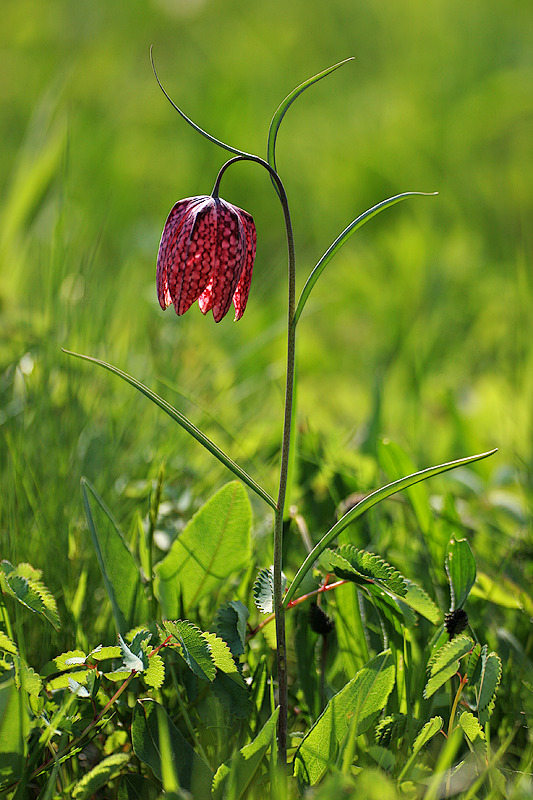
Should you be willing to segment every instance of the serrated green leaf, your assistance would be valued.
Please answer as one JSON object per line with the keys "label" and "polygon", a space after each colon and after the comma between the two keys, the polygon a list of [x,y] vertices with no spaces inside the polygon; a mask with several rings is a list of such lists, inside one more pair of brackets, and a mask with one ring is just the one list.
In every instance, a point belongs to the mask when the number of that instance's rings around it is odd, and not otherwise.
{"label": "serrated green leaf", "polygon": [[331,698],[324,711],[308,732],[297,749],[294,762],[294,772],[300,784],[316,784],[335,760],[341,743],[354,725],[356,737],[366,731],[371,725],[379,711],[383,709],[394,686],[395,668],[390,651],[384,651],[365,665],[343,689]]}
{"label": "serrated green leaf", "polygon": [[54,658],[53,662],[56,666],[58,670],[66,670],[77,663],[82,663],[78,660],[81,659],[85,663],[86,655],[82,650],[71,650],[63,653]]}
{"label": "serrated green leaf", "polygon": [[74,670],[70,671],[46,681],[46,689],[53,692],[63,689],[67,689],[69,686],[69,678],[70,678],[83,685],[87,683],[89,676],[94,670],[85,669],[83,670]]}
{"label": "serrated green leaf", "polygon": [[108,646],[104,646],[100,645],[91,652],[88,657],[98,662],[103,660],[120,658],[122,653],[121,649],[118,645]]}
{"label": "serrated green leaf", "polygon": [[247,620],[249,616],[249,612],[245,605],[239,601],[231,601],[218,609],[215,618],[215,627],[218,634],[228,645],[233,655],[238,656],[244,654],[245,650],[247,626]]}
{"label": "serrated green leaf", "polygon": [[406,592],[406,580],[398,571],[376,554],[359,549],[352,545],[343,545],[335,550],[327,549],[321,560],[327,563],[329,569],[333,570],[338,577],[361,584],[369,581],[377,582],[389,591],[402,597]]}
{"label": "serrated green leaf", "polygon": [[169,621],[165,619],[161,626],[165,633],[172,636],[172,644],[178,645],[182,656],[189,667],[199,678],[210,681],[214,679],[216,671],[212,653],[203,633],[200,629],[188,620]]}
{"label": "serrated green leaf", "polygon": [[485,735],[481,726],[475,716],[470,712],[464,711],[460,716],[458,722],[461,727],[472,744],[475,744],[478,740],[485,741]]}
{"label": "serrated green leaf", "polygon": [[198,428],[179,411],[173,407],[166,401],[139,381],[121,370],[99,359],[69,351],[63,348],[64,353],[101,366],[131,385],[143,394],[166,413],[214,456],[272,507],[276,508],[276,501],[223,451],[203,434]]}
{"label": "serrated green leaf", "polygon": [[205,632],[203,636],[209,645],[217,670],[215,678],[212,684],[213,691],[226,710],[238,718],[243,719],[247,718],[251,712],[252,706],[248,689],[226,642],[213,633]]}
{"label": "serrated green leaf", "polygon": [[456,540],[452,539],[449,543],[445,563],[449,581],[451,598],[451,610],[462,608],[475,581],[476,577],[476,567],[475,560],[467,540]]}
{"label": "serrated green leaf", "polygon": [[230,797],[234,800],[239,800],[244,796],[266,753],[271,746],[279,712],[279,706],[267,721],[255,739],[235,753],[231,760],[221,765],[215,774],[212,786],[213,800],[220,800],[224,797]]}
{"label": "serrated green leaf", "polygon": [[473,640],[467,634],[463,634],[444,644],[436,653],[431,656],[428,665],[428,671],[431,677],[442,669],[444,669],[451,663],[459,659],[471,650],[474,646]]}
{"label": "serrated green leaf", "polygon": [[161,762],[161,753],[159,737],[158,713],[166,716],[174,764],[177,771],[179,782],[181,787],[190,791],[195,798],[209,798],[213,773],[203,760],[198,756],[185,738],[166,713],[165,709],[154,701],[149,699],[137,701],[134,711],[131,731],[133,748],[136,756],[142,761],[149,766],[158,780],[162,781]]}
{"label": "serrated green leaf", "polygon": [[23,563],[15,567],[7,561],[2,561],[0,565],[0,573],[2,586],[4,590],[19,602],[33,612],[43,617],[58,631],[60,622],[55,599],[45,585],[40,581],[41,571],[34,569],[31,565]]}
{"label": "serrated green leaf", "polygon": [[407,476],[380,488],[365,497],[341,517],[320,540],[303,562],[287,591],[282,603],[286,607],[293,597],[298,587],[315,562],[334,539],[349,525],[378,503],[390,496],[417,483],[456,468],[482,459],[494,454],[496,449],[488,452],[446,463],[435,466]]}
{"label": "serrated green leaf", "polygon": [[401,600],[419,614],[427,619],[436,626],[441,618],[441,613],[439,608],[426,592],[418,585],[410,580],[406,579],[406,593],[402,596]]}
{"label": "serrated green leaf", "polygon": [[[258,574],[254,583],[253,590],[254,601],[256,606],[260,612],[265,614],[272,613],[274,609],[273,605],[274,589],[273,566],[266,568],[262,568]],[[282,589],[283,594],[287,583],[286,576],[282,573],[281,577]]]}
{"label": "serrated green leaf", "polygon": [[19,653],[16,645],[13,641],[4,631],[0,630],[0,650],[6,653],[13,654],[13,655]]}
{"label": "serrated green leaf", "polygon": [[37,697],[41,691],[42,685],[42,680],[39,674],[34,671],[25,661],[20,660],[18,669],[15,674],[15,682],[18,689],[22,689],[28,693],[31,697]]}
{"label": "serrated green leaf", "polygon": [[105,758],[98,764],[81,778],[75,786],[72,792],[72,796],[73,800],[85,800],[91,797],[103,786],[119,774],[130,758],[130,753],[116,753]]}
{"label": "serrated green leaf", "polygon": [[501,679],[502,671],[501,658],[494,652],[487,654],[482,652],[481,659],[481,673],[479,681],[478,702],[478,711],[484,711],[489,706],[493,699]]}
{"label": "serrated green leaf", "polygon": [[155,689],[159,689],[163,684],[165,676],[165,668],[163,660],[159,654],[157,652],[149,658],[148,667],[143,674],[142,677],[145,684]]}
{"label": "serrated green leaf", "polygon": [[147,617],[147,602],[140,579],[139,569],[112,514],[102,499],[86,478],[82,478],[81,487],[84,506],[87,521],[108,597],[110,601],[118,633],[125,635],[131,627]]}
{"label": "serrated green leaf", "polygon": [[480,660],[482,649],[480,643],[476,643],[473,648],[467,661],[466,672],[466,676],[468,680],[468,685],[475,685],[479,679],[481,672],[481,660]]}
{"label": "serrated green leaf", "polygon": [[423,692],[423,696],[426,700],[430,697],[454,675],[456,674],[459,669],[460,664],[458,660],[450,663],[430,678],[426,684]]}
{"label": "serrated green leaf", "polygon": [[413,755],[417,754],[427,742],[441,730],[443,725],[443,719],[439,716],[435,716],[426,723],[424,725],[418,734],[413,744]]}
{"label": "serrated green leaf", "polygon": [[199,599],[207,594],[214,595],[231,575],[244,569],[248,564],[251,554],[251,540],[250,536],[252,517],[250,502],[246,491],[240,483],[233,481],[217,491],[193,517],[173,544],[168,554],[155,568],[156,577],[155,590],[162,607],[163,616],[176,618],[180,612],[180,592],[185,608],[195,607]]}

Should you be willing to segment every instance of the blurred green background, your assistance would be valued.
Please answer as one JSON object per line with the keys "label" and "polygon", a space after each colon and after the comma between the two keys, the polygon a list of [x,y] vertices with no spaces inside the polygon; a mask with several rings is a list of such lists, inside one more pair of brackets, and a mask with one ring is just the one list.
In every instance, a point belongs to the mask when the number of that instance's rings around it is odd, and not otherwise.
{"label": "blurred green background", "polygon": [[[346,486],[365,491],[374,480],[375,443],[380,435],[398,441],[419,468],[497,446],[500,453],[477,471],[512,507],[515,535],[531,542],[529,506],[531,496],[533,377],[531,260],[533,197],[533,11],[529,0],[429,0],[236,2],[232,0],[94,0],[84,4],[59,0],[3,0],[1,29],[0,120],[0,309],[1,551],[13,561],[26,559],[46,570],[44,578],[69,606],[83,562],[92,559],[81,506],[78,478],[85,473],[126,525],[136,504],[146,511],[147,483],[166,460],[169,488],[183,512],[229,477],[222,467],[131,388],[100,369],[62,354],[61,347],[101,357],[132,373],[174,403],[274,493],[282,415],[286,301],[286,259],[282,214],[266,173],[248,163],[226,173],[220,194],[253,214],[258,228],[258,252],[247,312],[237,325],[229,316],[217,326],[195,307],[182,318],[160,310],[155,295],[155,262],[161,229],[171,205],[180,198],[209,192],[226,154],[193,132],[172,109],[156,85],[148,60],[151,43],[162,82],[185,112],[219,138],[264,156],[269,119],[282,98],[305,78],[350,55],[357,59],[309,90],[290,110],[279,135],[278,166],[291,200],[296,240],[299,289],[325,248],[356,215],[383,198],[407,190],[439,191],[438,198],[414,198],[385,212],[355,236],[328,267],[316,287],[299,326],[298,422],[307,461],[319,460],[324,481],[314,476],[314,492],[334,495],[327,477],[329,467],[352,474]],[[257,505],[259,527],[266,510]]]}

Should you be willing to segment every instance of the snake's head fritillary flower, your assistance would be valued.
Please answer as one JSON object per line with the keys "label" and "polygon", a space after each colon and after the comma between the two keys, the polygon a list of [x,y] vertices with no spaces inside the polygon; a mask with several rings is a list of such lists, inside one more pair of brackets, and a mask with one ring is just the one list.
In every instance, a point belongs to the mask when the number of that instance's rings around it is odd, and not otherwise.
{"label": "snake's head fritillary flower", "polygon": [[233,299],[236,320],[241,318],[245,310],[249,293],[256,248],[256,231],[253,219],[247,212],[217,197],[209,196],[199,196],[180,200],[174,205],[165,224],[160,243],[157,261],[157,289],[159,302],[164,311],[172,303],[178,316],[184,314],[197,299],[201,310],[205,314],[212,309],[214,319],[217,323],[226,315]]}

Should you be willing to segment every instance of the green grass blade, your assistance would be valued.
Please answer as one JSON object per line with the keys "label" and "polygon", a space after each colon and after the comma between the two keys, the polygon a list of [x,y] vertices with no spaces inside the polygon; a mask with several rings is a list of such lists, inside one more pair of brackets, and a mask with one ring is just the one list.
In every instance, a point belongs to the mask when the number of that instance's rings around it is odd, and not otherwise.
{"label": "green grass blade", "polygon": [[494,449],[489,451],[431,467],[404,477],[384,486],[368,495],[342,517],[322,538],[307,557],[298,571],[285,596],[283,602],[286,607],[303,579],[320,555],[337,536],[343,530],[350,524],[379,502],[397,492],[405,489],[420,481],[422,481],[455,468],[478,461],[493,454],[498,450]]}
{"label": "green grass blade", "polygon": [[333,242],[320,259],[309,276],[300,295],[294,317],[294,325],[296,325],[311,292],[318,279],[326,266],[333,257],[348,239],[353,234],[367,222],[382,211],[410,197],[417,196],[434,196],[438,193],[412,192],[405,192],[382,201],[364,212],[352,221]]}
{"label": "green grass blade", "polygon": [[253,478],[207,437],[186,417],[161,397],[133,377],[108,363],[96,358],[73,352],[63,348],[65,353],[101,366],[118,376],[138,390],[164,411],[215,457],[275,510],[276,504],[274,500]]}
{"label": "green grass blade", "polygon": [[276,171],[276,166],[275,151],[277,136],[281,123],[287,111],[294,101],[308,88],[350,61],[355,60],[353,56],[335,64],[323,71],[313,76],[295,88],[281,103],[274,114],[271,121],[268,134],[267,149],[267,160],[271,167]]}

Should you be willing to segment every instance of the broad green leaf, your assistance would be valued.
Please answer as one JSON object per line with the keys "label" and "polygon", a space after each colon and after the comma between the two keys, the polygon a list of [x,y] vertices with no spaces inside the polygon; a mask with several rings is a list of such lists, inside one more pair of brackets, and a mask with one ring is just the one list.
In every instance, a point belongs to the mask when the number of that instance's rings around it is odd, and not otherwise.
{"label": "broad green leaf", "polygon": [[19,779],[23,772],[27,749],[27,738],[29,731],[29,724],[25,699],[22,693],[17,690],[14,681],[8,680],[0,685],[0,787]]}
{"label": "broad green leaf", "polygon": [[478,701],[478,709],[480,712],[486,710],[492,702],[501,679],[502,671],[501,659],[494,651],[486,655],[486,651],[481,654],[481,673],[479,682]]}
{"label": "broad green leaf", "polygon": [[210,796],[210,789],[213,775],[206,763],[198,756],[179,730],[168,716],[164,708],[151,699],[138,700],[134,712],[131,731],[133,748],[136,756],[150,767],[155,776],[161,781],[161,753],[159,737],[158,711],[167,717],[168,728],[174,764],[178,775],[180,786],[190,791],[195,798],[206,798]]}
{"label": "broad green leaf", "polygon": [[370,727],[379,711],[383,709],[394,686],[395,669],[390,651],[384,651],[367,663],[342,690],[332,697],[324,711],[305,736],[295,754],[294,771],[299,783],[314,785],[321,779],[328,767],[335,762],[342,742],[353,726],[357,737]]}
{"label": "broad green leaf", "polygon": [[[253,590],[254,601],[256,606],[261,613],[268,614],[273,612],[274,608],[273,598],[274,596],[274,583],[273,566],[260,570],[254,583]],[[282,573],[281,579],[282,585],[282,593],[286,588],[286,576]]]}
{"label": "broad green leaf", "polygon": [[216,772],[213,780],[212,791],[214,800],[221,800],[225,797],[230,797],[234,800],[239,800],[243,797],[259,767],[264,756],[270,747],[272,742],[279,713],[279,706],[267,721],[255,739],[235,753],[231,760],[221,765]]}
{"label": "broad green leaf", "polygon": [[87,521],[108,597],[110,601],[118,633],[125,635],[127,631],[140,621],[145,621],[147,613],[147,604],[141,581],[138,567],[111,513],[99,495],[86,478],[82,478],[81,485],[84,505]]}
{"label": "broad green leaf", "polygon": [[426,592],[419,586],[406,578],[406,594],[401,597],[401,601],[418,613],[427,619],[435,625],[438,623],[442,616],[439,608]]}
{"label": "broad green leaf", "polygon": [[411,192],[405,192],[384,200],[362,213],[349,224],[334,241],[320,259],[312,271],[306,282],[299,298],[293,320],[293,325],[296,326],[310,294],[321,274],[326,266],[333,257],[353,234],[367,222],[382,211],[410,197],[419,196],[433,196],[437,193]]}
{"label": "broad green leaf", "polygon": [[324,555],[321,560],[327,559],[327,568],[331,570],[340,578],[350,580],[363,585],[369,581],[377,582],[387,590],[402,597],[406,592],[406,580],[401,574],[378,555],[364,550],[359,549],[352,545],[346,544],[334,551],[329,549]]}
{"label": "broad green leaf", "polygon": [[56,666],[58,670],[67,670],[77,664],[85,663],[87,657],[82,650],[71,650],[63,653],[54,658],[53,662]]}
{"label": "broad green leaf", "polygon": [[479,454],[425,469],[393,482],[375,491],[368,495],[346,513],[322,538],[305,559],[292,582],[284,598],[283,603],[286,608],[296,590],[307,573],[321,554],[339,534],[343,530],[351,523],[360,517],[367,511],[381,501],[390,496],[419,482],[447,471],[486,458],[497,451],[493,450],[485,453]]}
{"label": "broad green leaf", "polygon": [[213,681],[216,671],[214,661],[209,644],[206,640],[204,635],[200,629],[188,620],[180,620],[176,621],[163,621],[161,627],[163,639],[168,635],[172,636],[171,644],[179,646],[179,650],[186,663],[196,676],[204,680]]}
{"label": "broad green leaf", "polygon": [[108,659],[113,659],[121,657],[121,650],[118,645],[110,646],[104,646],[100,645],[91,652],[88,657],[96,661],[102,661]]}
{"label": "broad green leaf", "polygon": [[218,609],[215,618],[215,627],[218,634],[228,645],[233,655],[237,657],[245,653],[245,648],[247,628],[247,620],[249,616],[249,612],[242,602],[238,601],[231,601]]}
{"label": "broad green leaf", "polygon": [[457,540],[451,539],[448,545],[445,564],[450,586],[451,600],[451,610],[462,608],[476,579],[476,567],[475,560],[467,540]]}
{"label": "broad green leaf", "polygon": [[470,712],[464,711],[460,716],[458,721],[460,726],[463,730],[470,741],[474,745],[478,740],[485,741],[485,735],[476,717]]}
{"label": "broad green leaf", "polygon": [[351,57],[333,65],[321,72],[313,76],[298,86],[288,94],[281,103],[274,114],[269,127],[267,146],[267,160],[271,167],[276,170],[276,164],[275,151],[277,136],[281,123],[290,106],[305,90],[343,65],[355,59]]}
{"label": "broad green leaf", "polygon": [[467,634],[463,634],[444,644],[436,653],[431,656],[428,665],[428,671],[430,676],[436,675],[440,670],[444,669],[451,663],[459,659],[471,650],[474,646],[473,640]]}
{"label": "broad green leaf", "polygon": [[163,616],[171,618],[179,617],[180,611],[180,594],[186,609],[194,607],[205,594],[214,595],[231,575],[245,569],[251,556],[251,543],[250,534],[252,517],[250,502],[244,486],[233,480],[215,493],[193,517],[173,544],[168,554],[156,567],[155,591],[161,604]]}
{"label": "broad green leaf", "polygon": [[248,718],[252,710],[252,705],[248,689],[226,642],[213,633],[205,632],[203,636],[209,645],[217,670],[215,678],[212,684],[213,691],[227,712],[240,719]]}
{"label": "broad green leaf", "polygon": [[417,754],[427,742],[441,730],[443,725],[443,720],[441,716],[436,716],[427,721],[418,734],[413,744],[413,755]]}
{"label": "broad green leaf", "polygon": [[105,758],[81,778],[75,786],[72,792],[72,796],[73,800],[86,800],[94,795],[97,791],[120,773],[130,759],[130,753],[116,753]]}
{"label": "broad green leaf", "polygon": [[427,682],[423,692],[423,696],[426,700],[430,697],[453,676],[456,674],[459,669],[460,663],[458,660],[452,662],[430,678]]}
{"label": "broad green leaf", "polygon": [[30,610],[46,619],[57,630],[61,627],[55,599],[48,589],[40,579],[42,572],[23,562],[15,568],[8,560],[3,560],[0,565],[0,586],[8,594]]}
{"label": "broad green leaf", "polygon": [[[396,479],[414,470],[415,466],[412,460],[402,448],[395,442],[385,439],[378,443],[378,456],[380,464],[389,477]],[[428,534],[431,528],[432,516],[427,487],[422,482],[409,487],[406,491],[407,496],[412,507],[419,526],[424,534]]]}
{"label": "broad green leaf", "polygon": [[121,378],[139,391],[164,411],[205,448],[273,508],[277,508],[275,500],[238,465],[205,435],[185,416],[157,394],[128,374],[104,361],[63,349],[65,353],[101,366]]}
{"label": "broad green leaf", "polygon": [[42,680],[39,674],[23,660],[19,658],[18,661],[18,668],[15,675],[15,682],[18,689],[22,689],[28,693],[31,697],[37,697],[41,691],[42,685]]}

